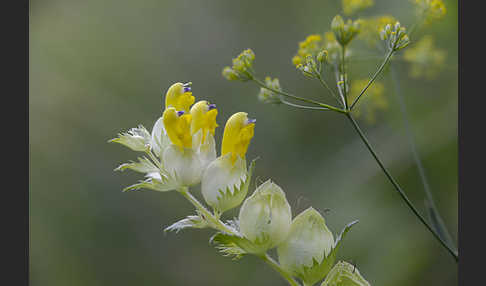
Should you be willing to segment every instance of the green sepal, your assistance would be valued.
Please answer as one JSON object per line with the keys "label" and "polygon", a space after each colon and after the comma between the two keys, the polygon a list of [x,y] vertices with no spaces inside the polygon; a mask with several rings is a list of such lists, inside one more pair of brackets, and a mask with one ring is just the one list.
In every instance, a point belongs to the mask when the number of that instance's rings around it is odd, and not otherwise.
{"label": "green sepal", "polygon": [[243,237],[234,235],[227,234],[219,232],[210,237],[210,243],[215,243],[218,250],[225,256],[234,257],[231,259],[236,260],[240,259],[243,255],[248,254],[252,254],[259,253],[260,247],[256,246],[254,243]]}
{"label": "green sepal", "polygon": [[323,259],[320,263],[317,260],[313,259],[313,265],[309,267],[305,266],[295,275],[304,281],[306,285],[313,285],[317,282],[325,277],[329,273],[333,266],[336,258],[337,253],[341,245],[341,243],[347,233],[351,228],[354,225],[359,221],[356,220],[346,225],[337,238],[333,247],[328,256]]}
{"label": "green sepal", "polygon": [[208,223],[199,214],[197,215],[192,215],[188,216],[185,218],[176,222],[169,226],[164,229],[164,232],[170,231],[174,231],[177,233],[182,230],[186,228],[197,228],[199,229],[208,227]]}
{"label": "green sepal", "polygon": [[123,189],[123,192],[132,191],[136,191],[141,189],[145,189],[164,192],[173,190],[177,189],[178,185],[176,184],[174,179],[172,177],[161,174],[161,176],[162,180],[155,179],[153,178],[149,178],[138,183],[134,184]]}
{"label": "green sepal", "polygon": [[370,282],[366,281],[355,266],[351,264],[344,261],[339,261],[332,269],[329,273],[326,278],[320,286],[370,286]]}
{"label": "green sepal", "polygon": [[256,162],[257,158],[252,160],[249,167],[245,180],[240,179],[240,183],[239,187],[233,186],[233,190],[232,192],[229,186],[223,191],[222,189],[218,190],[219,194],[217,198],[220,209],[216,210],[221,213],[222,213],[239,205],[245,198],[248,192],[249,187]]}
{"label": "green sepal", "polygon": [[114,170],[117,171],[123,171],[127,169],[133,170],[133,171],[141,173],[147,173],[158,172],[159,170],[155,164],[147,158],[145,157],[139,157],[137,162],[131,161],[128,163],[124,163],[119,166]]}
{"label": "green sepal", "polygon": [[121,144],[135,151],[139,151],[144,152],[149,150],[151,142],[151,136],[144,126],[140,125],[136,128],[133,128],[125,132],[118,134],[118,137],[110,140],[108,142],[112,142]]}

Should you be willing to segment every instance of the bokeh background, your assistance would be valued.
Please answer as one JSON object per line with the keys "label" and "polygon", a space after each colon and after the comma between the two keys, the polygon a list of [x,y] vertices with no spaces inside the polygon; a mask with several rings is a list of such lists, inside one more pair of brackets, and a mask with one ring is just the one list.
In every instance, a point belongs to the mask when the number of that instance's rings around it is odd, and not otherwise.
{"label": "bokeh background", "polygon": [[[258,121],[247,157],[257,157],[256,183],[271,178],[285,190],[295,216],[310,205],[322,211],[331,230],[337,234],[347,222],[361,220],[347,236],[338,258],[353,262],[372,285],[457,285],[457,264],[411,213],[389,183],[344,117],[334,113],[298,110],[289,107],[263,104],[257,100],[258,87],[250,83],[228,82],[221,75],[221,71],[242,49],[251,48],[256,52],[255,68],[260,76],[269,75],[280,78],[283,88],[298,95],[331,102],[317,82],[305,78],[290,64],[298,43],[311,33],[322,33],[329,30],[332,17],[341,11],[340,1],[253,1],[208,1],[32,0],[30,10],[30,116],[30,285],[287,285],[275,272],[256,258],[249,256],[235,262],[221,255],[208,242],[211,230],[192,230],[164,234],[162,228],[193,212],[191,205],[175,192],[163,193],[148,191],[121,193],[122,188],[141,179],[141,174],[112,172],[119,164],[136,158],[137,154],[120,145],[106,143],[120,132],[142,124],[150,130],[162,111],[163,95],[171,83],[193,81],[193,95],[216,103],[219,109],[217,137],[219,142],[226,119],[235,112],[246,111]],[[457,1],[445,1],[447,13],[444,19],[418,31],[415,39],[432,34],[436,47],[447,52],[443,68],[433,79],[410,77],[410,65],[397,56],[395,62],[402,92],[410,114],[410,123],[439,209],[457,242],[457,107],[458,98],[457,64]],[[359,120],[383,160],[419,209],[424,212],[424,192],[413,159],[388,70],[380,79],[384,84],[388,108],[376,114],[376,123]],[[415,20],[411,1],[376,1],[376,5],[359,15],[392,14],[409,28]],[[382,54],[355,44],[356,61],[350,63],[351,78],[367,78],[381,62],[377,57],[359,60],[359,56]],[[237,215],[235,210],[228,213],[227,219]]]}

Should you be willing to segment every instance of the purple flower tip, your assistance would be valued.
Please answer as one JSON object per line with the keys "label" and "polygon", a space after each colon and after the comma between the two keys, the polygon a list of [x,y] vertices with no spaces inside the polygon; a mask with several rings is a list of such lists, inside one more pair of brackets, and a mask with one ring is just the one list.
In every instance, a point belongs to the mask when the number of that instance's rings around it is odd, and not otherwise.
{"label": "purple flower tip", "polygon": [[256,119],[248,119],[248,124],[255,123],[256,121]]}
{"label": "purple flower tip", "polygon": [[216,108],[216,104],[209,104],[208,106],[208,110],[211,110]]}
{"label": "purple flower tip", "polygon": [[177,115],[180,116],[181,116],[186,113],[184,112],[186,111],[180,110],[182,111],[177,111]]}

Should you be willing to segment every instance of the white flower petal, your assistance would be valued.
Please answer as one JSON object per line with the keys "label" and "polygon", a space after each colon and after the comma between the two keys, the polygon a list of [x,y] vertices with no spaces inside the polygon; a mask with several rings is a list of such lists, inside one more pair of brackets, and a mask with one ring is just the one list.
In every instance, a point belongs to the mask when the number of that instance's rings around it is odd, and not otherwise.
{"label": "white flower petal", "polygon": [[164,151],[163,156],[163,163],[166,170],[181,186],[189,186],[194,185],[200,182],[203,169],[199,158],[195,152],[191,149],[184,149],[184,152],[181,151],[178,146],[173,145],[169,145]]}
{"label": "white flower petal", "polygon": [[204,170],[212,161],[216,160],[216,146],[214,137],[207,131],[205,139],[201,145],[202,140],[203,130],[201,129],[192,136],[193,145],[193,149],[198,155],[201,161]]}
{"label": "white flower petal", "polygon": [[152,149],[157,156],[161,157],[162,153],[162,152],[170,143],[169,139],[165,130],[162,118],[161,116],[156,122],[153,127],[151,135],[151,144],[150,144]]}

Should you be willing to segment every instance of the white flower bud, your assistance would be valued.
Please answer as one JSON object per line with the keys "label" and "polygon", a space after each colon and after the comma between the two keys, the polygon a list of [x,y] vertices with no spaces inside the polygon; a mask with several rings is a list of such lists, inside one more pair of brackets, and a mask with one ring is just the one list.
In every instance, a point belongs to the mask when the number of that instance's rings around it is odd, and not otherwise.
{"label": "white flower bud", "polygon": [[281,188],[270,180],[268,180],[256,189],[252,195],[245,200],[240,210],[239,217],[239,224],[241,233],[249,240],[255,243],[263,252],[274,247],[284,240],[289,232],[292,218],[290,206],[286,199],[285,194]]}
{"label": "white flower bud", "polygon": [[169,145],[165,150],[163,154],[163,159],[164,166],[166,170],[174,179],[178,185],[183,186],[191,186],[196,184],[200,182],[203,169],[201,162],[198,155],[191,149],[185,148],[183,152],[175,145]]}
{"label": "white flower bud", "polygon": [[288,235],[286,240],[278,246],[277,250],[280,264],[286,270],[293,273],[300,273],[304,267],[312,267],[314,260],[320,263],[331,251],[334,244],[334,239],[332,234],[327,227],[324,219],[319,212],[310,207],[294,218]]}
{"label": "white flower bud", "polygon": [[219,211],[223,212],[239,205],[245,197],[247,192],[247,188],[243,186],[247,178],[246,160],[242,159],[238,156],[233,165],[231,158],[231,153],[227,153],[226,155],[219,157],[208,165],[202,176],[201,187],[202,194],[205,200],[210,206]]}

